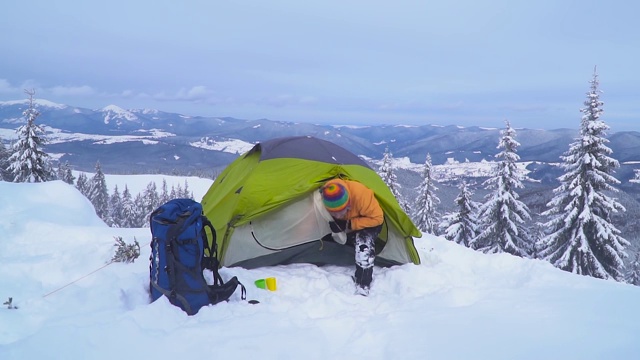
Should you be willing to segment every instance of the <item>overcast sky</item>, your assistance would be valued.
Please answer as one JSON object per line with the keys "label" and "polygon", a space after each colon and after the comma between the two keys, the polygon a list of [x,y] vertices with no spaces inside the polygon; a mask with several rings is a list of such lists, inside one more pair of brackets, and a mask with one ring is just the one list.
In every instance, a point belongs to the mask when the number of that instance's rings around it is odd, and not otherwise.
{"label": "overcast sky", "polygon": [[506,119],[516,128],[579,128],[582,105],[596,64],[605,111],[602,118],[615,131],[640,130],[640,72],[638,68],[640,29],[637,19],[640,3],[626,0],[537,0],[357,1],[341,0],[198,1],[130,0],[90,1],[9,0],[3,4],[0,16],[0,100],[25,99],[24,88],[35,88],[37,97],[64,104],[95,109],[114,104],[124,108],[152,108],[185,114],[332,124],[425,124],[503,127]]}

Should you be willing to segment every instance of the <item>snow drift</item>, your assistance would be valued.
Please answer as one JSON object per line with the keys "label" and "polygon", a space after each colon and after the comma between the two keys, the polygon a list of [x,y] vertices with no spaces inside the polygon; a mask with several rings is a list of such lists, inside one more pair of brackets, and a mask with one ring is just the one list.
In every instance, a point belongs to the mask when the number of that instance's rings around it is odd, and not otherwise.
{"label": "snow drift", "polygon": [[[222,268],[225,279],[235,275],[248,287],[248,298],[261,301],[255,306],[234,298],[230,302],[204,308],[192,318],[164,299],[148,304],[148,264],[150,233],[148,229],[111,229],[96,217],[89,202],[70,185],[57,181],[37,184],[0,183],[0,301],[12,297],[17,309],[0,308],[0,359],[160,359],[200,357],[204,354],[242,359],[393,359],[633,359],[640,353],[640,287],[565,273],[542,261],[518,258],[507,254],[484,255],[431,235],[415,241],[423,263],[376,269],[370,297],[353,295],[352,268],[320,267],[305,264],[254,269]],[[128,244],[136,240],[142,245],[142,256],[132,264],[114,263],[107,265],[114,253],[114,236],[121,236]],[[252,281],[269,276],[277,277],[278,291],[271,292],[256,288]]]}

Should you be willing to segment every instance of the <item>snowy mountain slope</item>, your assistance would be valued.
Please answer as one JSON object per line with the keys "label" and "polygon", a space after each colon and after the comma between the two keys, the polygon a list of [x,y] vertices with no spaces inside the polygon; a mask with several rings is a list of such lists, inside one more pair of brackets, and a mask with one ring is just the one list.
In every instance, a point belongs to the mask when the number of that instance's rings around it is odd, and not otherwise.
{"label": "snowy mountain slope", "polygon": [[[208,171],[213,174],[217,173],[239,153],[262,140],[283,136],[310,135],[334,142],[359,155],[380,160],[387,145],[395,157],[405,157],[415,164],[423,164],[427,152],[431,154],[433,165],[440,165],[452,160],[463,162],[491,161],[495,155],[500,129],[493,128],[425,125],[420,126],[382,125],[369,126],[323,125],[265,120],[243,120],[226,117],[202,117],[163,112],[155,109],[122,109],[115,104],[96,110],[84,109],[37,99],[36,105],[41,114],[37,121],[45,125],[52,141],[45,149],[63,161],[67,161],[78,170],[91,171],[98,159],[106,170],[112,172],[130,172],[133,167],[138,171],[152,172],[159,171],[167,173],[177,170],[184,172]],[[576,135],[576,130],[568,129],[545,130],[518,128],[516,137],[521,144],[519,152],[522,161],[556,162]],[[0,138],[7,143],[15,137],[14,130],[24,121],[22,113],[27,104],[26,100],[0,102]],[[634,132],[613,133],[610,137],[614,157],[624,164],[640,160],[640,133]],[[628,180],[633,169],[619,172],[621,180]],[[542,173],[537,178],[549,177]],[[626,166],[634,168],[640,165]]]}
{"label": "snowy mountain slope", "polygon": [[[542,261],[521,259],[506,254],[484,255],[431,235],[415,241],[423,264],[376,268],[370,297],[354,296],[350,277],[353,269],[302,264],[248,270],[236,268],[222,268],[223,277],[238,276],[247,287],[248,297],[262,302],[253,306],[234,297],[231,302],[204,308],[195,316],[190,317],[164,299],[147,304],[149,229],[110,229],[93,215],[87,201],[72,187],[61,182],[22,184],[0,182],[0,234],[0,300],[11,298],[18,309],[0,308],[0,358],[4,360],[33,359],[164,359],[222,354],[238,359],[464,359],[635,359],[640,349],[637,335],[640,331],[640,287],[565,273]],[[106,264],[113,254],[113,236],[121,236],[129,243],[136,239],[142,246],[142,256],[133,264]],[[254,287],[253,280],[275,275],[279,284],[276,292],[270,292]],[[147,183],[141,176],[136,181]]]}
{"label": "snowy mountain slope", "polygon": [[[387,145],[395,156],[408,158],[415,163],[422,163],[428,151],[431,155],[434,164],[443,164],[449,157],[461,162],[470,161],[491,160],[495,152],[500,129],[491,129],[479,127],[437,126],[428,125],[418,126],[383,125],[369,126],[338,126],[283,122],[264,119],[244,120],[230,118],[189,116],[150,109],[126,110],[112,104],[98,111],[50,103],[44,100],[37,100],[37,107],[41,113],[38,121],[52,129],[56,133],[66,133],[108,136],[132,136],[155,129],[175,136],[157,144],[160,148],[166,145],[187,146],[189,150],[196,152],[202,149],[189,144],[198,144],[203,137],[213,141],[238,141],[251,144],[267,139],[284,136],[309,135],[332,141],[359,155],[380,159]],[[565,142],[576,132],[568,129],[551,131],[523,129],[518,131],[521,138],[523,161],[556,161],[566,146]],[[63,160],[76,160],[75,165],[81,170],[89,170],[99,157],[106,168],[117,165],[112,159],[104,157],[101,144],[84,144],[77,138],[72,139],[66,138],[64,146],[58,141],[51,145],[51,152],[65,153]],[[0,102],[0,128],[14,129],[20,124],[26,101]],[[169,167],[160,159],[171,156],[163,150],[157,150],[147,147],[135,149],[140,151],[140,156],[155,152],[163,154],[159,157],[148,156],[147,161],[157,162],[159,168]],[[528,147],[546,144],[539,154],[527,152]],[[77,157],[80,151],[86,156],[93,154],[94,161],[88,163]],[[208,152],[212,158],[218,157],[219,149],[209,146]],[[217,166],[221,159],[217,159],[208,166]],[[183,162],[174,165],[181,166],[187,164]]]}
{"label": "snowy mountain slope", "polygon": [[[427,154],[430,153],[434,166],[443,168],[446,179],[480,175],[472,166],[483,168],[482,161],[492,161],[496,153],[500,129],[479,127],[374,125],[368,126],[322,125],[273,121],[265,119],[247,120],[218,117],[202,117],[168,113],[152,109],[121,109],[115,105],[106,107],[125,118],[104,123],[105,112],[52,103],[45,100],[37,100],[37,105],[42,114],[38,119],[45,125],[52,141],[44,148],[55,159],[68,162],[76,170],[92,172],[98,160],[106,173],[147,173],[184,174],[214,177],[239,155],[259,141],[281,136],[310,135],[334,142],[376,163],[388,145],[395,158],[409,163],[400,179],[408,197],[412,197],[413,183]],[[557,185],[558,167],[549,164],[557,163],[578,130],[566,129],[546,130],[517,128],[517,140],[522,144],[517,151],[523,164],[529,164],[527,168],[530,177],[548,186],[547,191]],[[611,155],[623,164],[614,174],[622,183],[619,188],[640,199],[640,191],[628,183],[640,166],[640,132],[623,132],[611,134],[609,144],[615,153]],[[0,102],[0,138],[7,145],[15,136],[15,128],[20,125],[26,101]]]}
{"label": "snowy mountain slope", "polygon": [[117,126],[122,126],[124,123],[124,121],[135,122],[139,122],[139,118],[131,112],[123,109],[115,105],[109,105],[99,110],[104,116],[104,124],[110,124],[113,120]]}

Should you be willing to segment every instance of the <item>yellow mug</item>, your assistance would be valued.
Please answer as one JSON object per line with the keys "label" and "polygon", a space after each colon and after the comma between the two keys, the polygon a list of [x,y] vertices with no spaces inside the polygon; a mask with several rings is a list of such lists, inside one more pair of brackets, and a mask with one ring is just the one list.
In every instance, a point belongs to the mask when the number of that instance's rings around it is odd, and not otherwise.
{"label": "yellow mug", "polygon": [[277,287],[276,282],[276,278],[274,277],[267,277],[269,278],[259,279],[255,281],[255,285],[259,288],[263,289],[267,289],[271,291],[276,291]]}

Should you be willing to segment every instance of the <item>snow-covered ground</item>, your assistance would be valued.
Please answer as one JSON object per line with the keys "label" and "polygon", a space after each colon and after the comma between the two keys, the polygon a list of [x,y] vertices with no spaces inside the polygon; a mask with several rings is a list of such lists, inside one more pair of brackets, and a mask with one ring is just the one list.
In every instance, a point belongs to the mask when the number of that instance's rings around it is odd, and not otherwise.
{"label": "snow-covered ground", "polygon": [[[556,269],[544,261],[517,258],[506,254],[484,255],[431,235],[415,240],[423,264],[376,269],[370,297],[353,295],[352,268],[314,266],[306,264],[255,269],[225,268],[221,271],[225,279],[235,275],[247,286],[248,298],[261,301],[254,306],[234,296],[230,302],[204,308],[191,318],[163,298],[149,305],[147,296],[150,230],[109,228],[96,217],[89,202],[74,187],[58,181],[38,184],[0,183],[0,304],[12,297],[16,309],[0,306],[0,360],[45,359],[174,359],[215,358],[244,359],[576,359],[637,359],[640,355],[640,287],[571,274]],[[142,246],[142,256],[133,264],[111,263],[115,235],[130,243],[136,239]],[[277,277],[278,291],[271,292],[253,287],[254,280],[269,276]],[[143,188],[153,178],[138,176],[125,179],[131,189]],[[188,181],[194,193],[204,194],[211,181]],[[119,182],[107,175],[109,187]]]}

